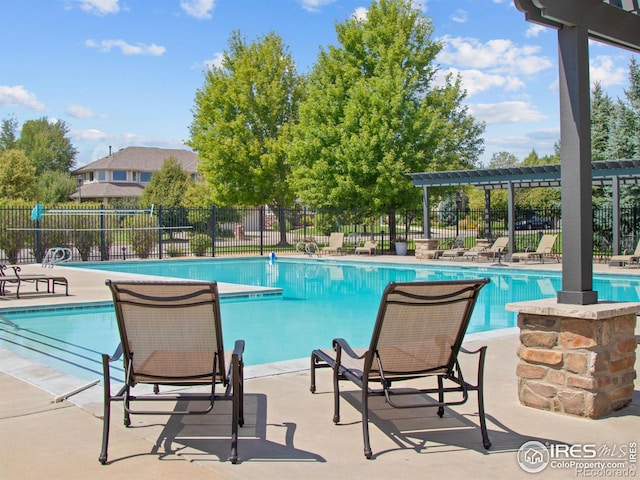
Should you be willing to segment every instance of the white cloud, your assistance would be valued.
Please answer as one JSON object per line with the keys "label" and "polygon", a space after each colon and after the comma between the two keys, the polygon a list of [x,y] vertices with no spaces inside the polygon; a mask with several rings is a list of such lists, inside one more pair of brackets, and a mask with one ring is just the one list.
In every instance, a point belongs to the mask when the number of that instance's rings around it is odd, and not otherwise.
{"label": "white cloud", "polygon": [[318,13],[322,7],[330,4],[335,2],[337,0],[298,0],[301,5],[303,9],[313,13]]}
{"label": "white cloud", "polygon": [[118,13],[120,9],[119,4],[119,0],[79,0],[80,8],[84,11],[92,14],[99,15],[113,14]]}
{"label": "white cloud", "polygon": [[366,20],[368,12],[368,9],[365,7],[359,7],[354,10],[354,11],[352,15],[353,18],[360,21]]}
{"label": "white cloud", "polygon": [[222,67],[223,53],[224,52],[215,52],[213,58],[208,60],[205,60],[204,64],[207,69],[209,69],[213,67]]}
{"label": "white cloud", "polygon": [[462,9],[458,9],[452,14],[451,18],[454,22],[464,24],[462,23],[467,23],[468,19],[468,12]]}
{"label": "white cloud", "polygon": [[529,103],[521,101],[505,101],[505,102],[486,104],[471,104],[469,107],[469,113],[478,119],[487,123],[487,125],[516,123],[542,121],[548,118]]}
{"label": "white cloud", "polygon": [[480,69],[489,69],[494,73],[505,73],[515,75],[521,74],[530,75],[554,66],[549,58],[538,55],[541,47],[535,46],[518,46],[508,39],[494,39],[482,44],[478,39],[446,36],[440,39],[445,46],[438,56],[438,61],[442,63],[460,67],[464,67]]}
{"label": "white cloud", "polygon": [[532,38],[537,37],[541,34],[540,33],[544,32],[548,30],[548,28],[538,24],[531,24],[524,35],[528,38]]}
{"label": "white cloud", "polygon": [[108,134],[99,130],[93,129],[89,129],[87,130],[74,130],[70,131],[70,135],[74,140],[79,142],[88,141],[94,142],[104,140],[109,138]]}
{"label": "white cloud", "polygon": [[214,8],[215,4],[215,0],[184,0],[179,3],[181,7],[188,15],[198,19],[209,19],[212,17],[211,13]]}
{"label": "white cloud", "polygon": [[426,5],[428,0],[412,0],[412,7],[421,11],[422,12],[426,12],[427,10],[427,5]]}
{"label": "white cloud", "polygon": [[142,44],[132,45],[123,40],[105,40],[98,42],[90,39],[85,42],[86,47],[97,48],[104,52],[108,52],[114,48],[120,49],[124,55],[143,55],[160,56],[164,54],[166,50],[165,47],[159,46],[155,44],[147,45]]}
{"label": "white cloud", "polygon": [[0,106],[7,107],[24,107],[32,110],[41,111],[46,109],[45,105],[38,101],[35,94],[26,90],[23,85],[12,86],[14,87],[0,85]]}
{"label": "white cloud", "polygon": [[66,113],[75,118],[106,118],[106,116],[97,114],[87,107],[81,105],[75,104],[70,104],[66,109]]}
{"label": "white cloud", "polygon": [[486,91],[492,88],[502,88],[506,91],[513,92],[523,89],[525,86],[524,82],[517,77],[486,73],[476,69],[459,70],[454,68],[439,73],[438,84],[444,84],[441,78],[450,73],[454,76],[460,75],[463,89],[466,90],[468,97],[478,93]]}
{"label": "white cloud", "polygon": [[617,66],[612,58],[606,55],[599,55],[590,60],[590,80],[593,86],[597,81],[604,87],[616,85],[622,85],[626,83],[627,70],[623,67]]}

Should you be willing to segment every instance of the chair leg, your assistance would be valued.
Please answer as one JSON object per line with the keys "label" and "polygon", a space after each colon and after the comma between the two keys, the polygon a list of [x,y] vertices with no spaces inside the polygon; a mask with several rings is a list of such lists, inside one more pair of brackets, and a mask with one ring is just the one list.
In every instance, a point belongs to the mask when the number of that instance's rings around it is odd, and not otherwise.
{"label": "chair leg", "polygon": [[439,375],[438,378],[438,400],[440,405],[438,408],[437,413],[440,418],[443,418],[444,414],[444,405],[443,407],[444,401],[443,381],[443,377]]}
{"label": "chair leg", "polygon": [[128,384],[127,384],[124,392],[123,399],[124,412],[123,423],[128,428],[131,424],[130,415],[129,410],[130,412],[130,402],[129,398],[130,394],[130,388]]}
{"label": "chair leg", "polygon": [[339,388],[339,375],[338,371],[340,365],[336,364],[333,369],[333,375],[334,397],[334,411],[333,422],[337,424],[340,420],[340,414],[339,395],[340,397]]}
{"label": "chair leg", "polygon": [[315,353],[312,352],[311,356],[310,365],[310,392],[315,394],[316,390],[316,381],[315,366],[316,358]]}
{"label": "chair leg", "polygon": [[232,366],[232,386],[233,390],[232,405],[232,423],[231,450],[229,460],[232,464],[236,464],[238,460],[238,427],[244,423],[243,414],[243,408],[242,404],[243,400],[242,373],[242,367],[237,357],[234,355]]}
{"label": "chair leg", "polygon": [[362,389],[362,426],[363,432],[364,450],[364,454],[367,459],[371,459],[372,455],[372,450],[371,450],[369,434],[368,411],[368,387],[365,382]]}
{"label": "chair leg", "polygon": [[484,364],[487,346],[486,346],[481,349],[480,354],[478,372],[478,382],[477,386],[478,404],[478,409],[484,449],[488,449],[492,446],[488,436],[484,407],[483,377],[484,373]]}
{"label": "chair leg", "polygon": [[107,355],[103,355],[103,373],[104,391],[103,400],[104,404],[103,423],[103,431],[101,452],[99,458],[99,462],[104,465],[107,461],[107,456],[110,422],[110,405],[111,401],[110,386],[109,360]]}

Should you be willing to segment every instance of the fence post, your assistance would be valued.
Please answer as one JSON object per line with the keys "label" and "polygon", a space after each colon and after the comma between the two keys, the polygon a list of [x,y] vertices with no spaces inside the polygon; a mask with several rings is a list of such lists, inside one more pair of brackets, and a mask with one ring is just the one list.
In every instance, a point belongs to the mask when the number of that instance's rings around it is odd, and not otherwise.
{"label": "fence post", "polygon": [[264,255],[264,239],[265,217],[265,209],[263,204],[259,208],[259,218],[260,240],[260,256]]}
{"label": "fence post", "polygon": [[158,213],[157,218],[158,239],[159,255],[159,259],[162,259],[163,245],[163,226],[162,228],[163,222],[162,215],[163,209],[161,204],[157,209]]}
{"label": "fence post", "polygon": [[216,235],[217,230],[216,225],[217,225],[216,214],[216,209],[215,205],[211,205],[211,230],[212,228],[211,237],[212,257],[215,257],[215,253]]}
{"label": "fence post", "polygon": [[102,203],[99,208],[101,212],[100,215],[100,257],[101,261],[106,261],[106,249],[105,226],[105,216],[104,207]]}

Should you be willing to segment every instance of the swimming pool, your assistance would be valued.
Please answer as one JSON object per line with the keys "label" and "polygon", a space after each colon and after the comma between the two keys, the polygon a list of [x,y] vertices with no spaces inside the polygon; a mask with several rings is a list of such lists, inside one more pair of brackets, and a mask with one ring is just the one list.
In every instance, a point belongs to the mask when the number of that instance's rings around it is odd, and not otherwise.
{"label": "swimming pool", "polygon": [[[78,264],[74,267],[185,278],[281,288],[283,295],[251,298],[224,298],[221,303],[225,343],[232,346],[233,340],[246,339],[246,364],[253,365],[307,357],[313,348],[330,346],[332,338],[343,337],[354,345],[367,346],[382,291],[390,281],[461,279],[488,277],[492,281],[480,293],[469,329],[469,333],[515,327],[516,315],[503,309],[506,303],[554,296],[561,285],[560,273],[490,267],[451,267],[440,265],[403,265],[307,259],[278,259],[273,265],[261,256],[257,258],[97,263]],[[0,348],[4,348],[83,378],[92,379],[101,376],[100,353],[113,353],[119,340],[111,304],[103,304],[31,311],[0,310],[6,322],[0,322]],[[617,275],[594,275],[594,287],[602,300],[640,301],[640,279]]]}

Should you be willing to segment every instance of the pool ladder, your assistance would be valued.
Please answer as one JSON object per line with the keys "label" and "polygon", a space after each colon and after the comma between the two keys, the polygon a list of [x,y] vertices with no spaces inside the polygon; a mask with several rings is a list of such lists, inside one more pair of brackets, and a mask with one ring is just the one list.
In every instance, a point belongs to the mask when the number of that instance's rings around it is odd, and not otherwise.
{"label": "pool ladder", "polygon": [[60,263],[69,262],[72,258],[72,253],[71,249],[64,247],[56,247],[54,248],[49,248],[46,253],[42,261],[42,267],[53,267],[53,265]]}

